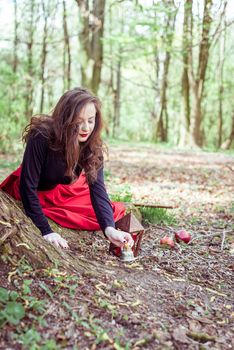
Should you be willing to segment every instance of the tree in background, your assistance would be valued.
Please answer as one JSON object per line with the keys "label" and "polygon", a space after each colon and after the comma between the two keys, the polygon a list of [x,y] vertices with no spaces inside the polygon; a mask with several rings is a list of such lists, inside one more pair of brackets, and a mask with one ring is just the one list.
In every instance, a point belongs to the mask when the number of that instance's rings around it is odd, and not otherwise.
{"label": "tree in background", "polygon": [[29,4],[28,14],[29,18],[27,29],[27,33],[28,35],[26,43],[27,47],[27,51],[26,72],[27,72],[26,79],[25,100],[25,115],[27,119],[30,119],[33,113],[33,94],[34,90],[33,83],[33,78],[35,69],[33,61],[33,56],[34,38],[36,23],[36,5],[34,0],[32,0]]}
{"label": "tree in background", "polygon": [[18,29],[19,25],[18,14],[18,7],[17,0],[14,0],[14,43],[13,54],[14,58],[13,59],[13,72],[15,73],[17,72],[18,58],[18,52],[17,54],[18,48]]}
{"label": "tree in background", "polygon": [[[163,31],[161,35],[161,41],[165,46],[163,57],[160,63],[160,59],[158,55],[161,49],[156,48],[155,57],[155,62],[157,66],[157,77],[158,81],[154,83],[159,85],[156,91],[159,91],[159,100],[158,113],[154,113],[156,121],[155,125],[154,134],[154,140],[158,140],[162,142],[168,142],[168,130],[169,122],[167,102],[167,95],[169,68],[171,59],[171,55],[175,24],[177,9],[173,0],[165,0],[161,3],[163,3],[165,11],[164,16],[164,20]],[[159,74],[161,75],[161,79],[159,79]]]}
{"label": "tree in background", "polygon": [[71,57],[70,40],[68,30],[67,19],[67,15],[66,4],[65,0],[63,0],[63,22],[64,42],[63,61],[63,89],[64,91],[71,88]]}
{"label": "tree in background", "polygon": [[45,66],[47,54],[47,50],[48,42],[47,43],[48,37],[48,22],[49,12],[44,0],[42,0],[42,6],[44,23],[43,32],[42,48],[41,55],[41,71],[40,75],[41,83],[41,90],[40,109],[41,114],[43,111],[44,104],[45,86],[45,79],[46,81],[45,72]]}
{"label": "tree in background", "polygon": [[[0,149],[7,150],[10,144],[15,148],[20,147],[12,141],[20,137],[21,131],[33,113],[43,112],[49,113],[57,97],[70,87],[84,85],[98,94],[103,102],[104,116],[108,121],[105,134],[118,138],[159,142],[167,142],[172,145],[187,145],[209,147],[232,147],[233,131],[233,109],[232,98],[234,86],[232,78],[233,67],[233,46],[234,34],[231,25],[233,23],[228,6],[230,0],[205,0],[184,0],[180,2],[171,0],[133,1],[127,0],[121,1],[51,0],[15,1],[11,3],[12,19],[5,26],[0,22],[0,29],[2,33],[0,57],[1,78],[0,83],[0,121],[3,126],[0,135]],[[198,4],[204,4],[204,9],[198,8]],[[0,12],[3,6],[1,2]]]}
{"label": "tree in background", "polygon": [[220,33],[219,44],[218,65],[218,98],[219,102],[218,115],[218,148],[221,147],[222,142],[223,124],[223,104],[224,82],[224,65],[226,50],[226,13],[227,1],[224,1],[223,11],[222,11],[220,23]]}
{"label": "tree in background", "polygon": [[82,85],[91,89],[95,93],[97,93],[101,80],[101,73],[103,58],[103,46],[102,42],[104,29],[105,9],[105,0],[94,0],[92,8],[91,9],[88,0],[76,0],[80,10],[80,15],[82,26],[81,32],[79,36],[80,46],[79,59],[81,67],[82,79]]}
{"label": "tree in background", "polygon": [[187,64],[188,68],[190,107],[191,108],[189,118],[189,134],[190,138],[189,142],[194,146],[202,146],[203,142],[203,138],[201,129],[202,119],[202,102],[205,84],[206,72],[209,56],[211,40],[210,36],[210,32],[212,21],[211,13],[212,7],[212,0],[204,0],[204,6],[202,22],[201,35],[199,42],[199,47],[197,67],[196,67],[194,55],[194,37],[193,14],[192,10],[193,4],[193,0],[186,0],[184,6],[185,6],[184,15],[188,17],[184,22],[186,22],[186,26],[184,26],[186,39],[188,52]]}

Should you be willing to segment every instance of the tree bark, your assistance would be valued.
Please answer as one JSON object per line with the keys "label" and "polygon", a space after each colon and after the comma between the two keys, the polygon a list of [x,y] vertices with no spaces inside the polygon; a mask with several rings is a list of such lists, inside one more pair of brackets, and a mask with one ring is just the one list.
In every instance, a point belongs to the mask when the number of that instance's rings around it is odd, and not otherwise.
{"label": "tree bark", "polygon": [[[63,78],[64,84],[64,89],[62,90],[70,89],[71,85],[71,53],[69,36],[68,32],[67,19],[66,5],[65,0],[63,0],[63,23],[64,41],[64,45],[63,64],[63,68],[64,80]],[[66,56],[67,58],[67,63],[66,60]]]}
{"label": "tree bark", "polygon": [[81,67],[82,81],[82,85],[89,88],[96,94],[98,91],[101,79],[101,72],[103,60],[103,45],[102,41],[104,28],[104,22],[105,0],[93,0],[93,6],[91,10],[89,8],[89,0],[76,0],[77,3],[80,9],[82,26],[82,31],[80,34],[80,44],[81,48],[80,57]]}
{"label": "tree bark", "polygon": [[189,34],[188,30],[189,24],[189,18],[190,11],[192,4],[192,0],[186,0],[184,4],[184,8],[183,31],[183,37],[182,52],[183,62],[182,85],[182,100],[181,119],[180,130],[179,145],[184,146],[188,143],[189,139],[190,117],[190,91],[189,82],[188,69],[189,61],[188,50]]}
{"label": "tree bark", "polygon": [[[166,8],[166,12],[165,23],[166,21],[165,29],[165,33],[162,37],[162,41],[166,43],[165,57],[162,64],[162,76],[160,90],[160,104],[158,116],[156,123],[154,134],[155,136],[155,140],[159,140],[162,142],[167,142],[168,138],[168,122],[167,99],[168,77],[171,57],[171,50],[173,39],[173,35],[174,31],[176,14],[175,9],[174,0],[164,0]],[[157,69],[161,66],[156,61]],[[159,73],[157,71],[157,76]]]}
{"label": "tree bark", "polygon": [[223,94],[224,90],[223,81],[223,74],[225,57],[226,31],[225,15],[226,11],[227,1],[225,1],[224,5],[224,9],[221,18],[221,30],[220,41],[219,52],[218,73],[218,85],[219,83],[218,92],[219,107],[218,114],[218,147],[219,149],[222,143],[223,122]]}
{"label": "tree bark", "polygon": [[225,142],[223,142],[222,146],[221,144],[221,148],[227,150],[231,148],[234,143],[234,113],[233,111],[232,117],[232,121],[231,130],[229,136]]}
{"label": "tree bark", "polygon": [[168,76],[170,60],[170,53],[166,51],[166,57],[163,64],[163,75],[161,87],[160,106],[159,119],[158,124],[157,133],[161,142],[167,142],[168,138],[168,119],[167,102],[167,98],[166,93],[167,95],[168,80]]}
{"label": "tree bark", "polygon": [[45,2],[42,0],[42,8],[44,17],[44,21],[43,40],[42,44],[41,61],[41,72],[40,76],[41,80],[41,94],[40,107],[40,111],[42,114],[44,105],[45,85],[45,67],[47,52],[47,46],[48,26],[48,9],[45,8]]}
{"label": "tree bark", "polygon": [[32,104],[33,100],[33,54],[34,34],[35,27],[34,29],[35,4],[35,0],[30,1],[30,13],[28,33],[29,35],[27,43],[27,69],[26,86],[25,107],[25,115],[28,120],[32,115],[33,113],[33,108]]}
{"label": "tree bark", "polygon": [[116,137],[118,133],[118,129],[120,124],[120,103],[121,85],[121,48],[120,48],[117,66],[116,79],[117,80],[116,84],[116,88],[113,90],[114,94],[114,107],[113,126],[113,135],[114,139]]}
{"label": "tree bark", "polygon": [[[17,262],[24,257],[29,264],[35,269],[40,268],[56,267],[71,272],[86,272],[89,274],[97,274],[105,272],[109,270],[107,266],[98,263],[77,255],[76,250],[71,242],[72,240],[79,243],[80,238],[82,240],[81,234],[68,229],[63,229],[63,236],[69,241],[70,249],[66,251],[51,244],[43,238],[30,219],[26,217],[22,209],[22,203],[14,200],[14,199],[4,192],[0,190],[0,206],[1,210],[0,217],[0,259],[6,261],[12,265],[17,265]],[[50,223],[56,232],[59,232],[59,225],[54,224],[51,220]]]}
{"label": "tree bark", "polygon": [[204,0],[204,10],[202,28],[202,34],[200,43],[199,48],[199,52],[198,65],[196,74],[194,74],[193,67],[192,37],[193,37],[192,9],[192,5],[189,13],[190,18],[189,22],[190,26],[189,28],[190,34],[189,62],[189,80],[190,84],[193,103],[191,107],[190,129],[191,145],[201,147],[203,143],[201,130],[202,116],[202,112],[201,107],[205,82],[205,78],[208,60],[209,58],[210,38],[209,37],[210,29],[212,21],[211,14],[212,0]]}
{"label": "tree bark", "polygon": [[17,0],[14,0],[14,48],[13,53],[14,51],[13,66],[13,72],[15,73],[17,72],[18,60],[18,28],[19,24],[18,19],[18,7]]}

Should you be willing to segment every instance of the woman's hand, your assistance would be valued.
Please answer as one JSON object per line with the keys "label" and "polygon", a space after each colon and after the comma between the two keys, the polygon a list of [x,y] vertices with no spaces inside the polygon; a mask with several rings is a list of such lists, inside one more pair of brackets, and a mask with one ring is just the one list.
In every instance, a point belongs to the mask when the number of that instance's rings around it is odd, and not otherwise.
{"label": "woman's hand", "polygon": [[60,246],[65,249],[69,248],[67,241],[61,237],[58,233],[53,232],[49,234],[43,236],[46,240],[58,247],[60,247]]}
{"label": "woman's hand", "polygon": [[130,247],[132,247],[134,243],[134,241],[129,233],[115,229],[115,228],[109,226],[105,229],[105,233],[110,242],[111,242],[117,246],[123,248],[124,244],[127,242]]}

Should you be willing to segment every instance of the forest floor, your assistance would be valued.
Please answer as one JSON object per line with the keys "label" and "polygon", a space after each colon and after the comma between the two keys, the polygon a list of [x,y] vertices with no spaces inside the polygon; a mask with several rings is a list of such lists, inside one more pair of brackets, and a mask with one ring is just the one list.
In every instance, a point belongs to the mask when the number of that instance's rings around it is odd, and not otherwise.
{"label": "forest floor", "polygon": [[[83,349],[114,349],[118,350],[157,349],[234,349],[234,310],[233,306],[234,294],[234,206],[233,202],[234,184],[234,157],[226,154],[158,149],[156,146],[145,146],[111,145],[110,150],[110,157],[106,164],[106,181],[108,192],[112,194],[123,193],[132,195],[133,202],[143,202],[175,206],[167,211],[168,218],[161,223],[154,224],[146,223],[144,237],[138,259],[131,264],[125,264],[108,253],[108,243],[99,231],[93,234],[85,232],[66,233],[72,253],[81,258],[87,258],[106,271],[100,275],[88,271],[82,274],[70,275],[58,269],[32,270],[23,259],[11,270],[3,263],[0,268],[0,286],[17,291],[18,296],[10,295],[11,301],[16,299],[23,304],[26,314],[19,323],[15,325],[9,321],[0,328],[0,349]],[[176,244],[175,250],[164,249],[160,244],[160,239],[165,235],[173,235],[177,229],[185,229],[192,234],[192,240],[188,245]],[[0,175],[1,180],[11,171],[16,163],[10,156],[7,164],[0,155],[0,164],[6,164],[2,169]],[[3,304],[0,291],[0,306],[3,310]],[[5,317],[0,311],[0,323]]]}

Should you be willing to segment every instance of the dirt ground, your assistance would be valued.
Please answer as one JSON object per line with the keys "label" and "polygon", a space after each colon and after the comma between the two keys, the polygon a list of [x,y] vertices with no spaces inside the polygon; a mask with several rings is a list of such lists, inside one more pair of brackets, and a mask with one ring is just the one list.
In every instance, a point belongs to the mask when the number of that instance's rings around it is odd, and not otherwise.
{"label": "dirt ground", "polygon": [[[108,253],[108,242],[104,240],[100,231],[93,234],[85,232],[63,232],[71,247],[71,251],[78,259],[89,258],[98,274],[91,271],[73,276],[69,276],[56,269],[32,270],[22,260],[11,272],[7,263],[0,266],[0,276],[1,286],[21,292],[27,313],[23,320],[16,326],[7,323],[1,328],[0,349],[131,349],[135,350],[140,349],[234,349],[234,310],[233,306],[234,286],[233,282],[234,260],[234,199],[234,156],[204,152],[184,152],[176,150],[160,150],[155,146],[137,146],[119,145],[110,147],[110,156],[106,163],[107,187],[109,193],[117,193],[126,188],[133,194],[133,201],[175,206],[167,212],[175,217],[178,223],[171,225],[145,224],[145,231],[140,254],[137,260],[131,264],[125,264]],[[169,250],[162,247],[159,242],[165,234],[172,236],[177,229],[185,229],[191,233],[192,239],[188,245],[176,244],[175,249]],[[25,300],[31,296],[45,301],[45,309],[41,312],[29,305],[30,301]],[[30,292],[22,294],[22,287],[26,280],[31,280]],[[11,170],[8,166],[1,170],[2,179]]]}

